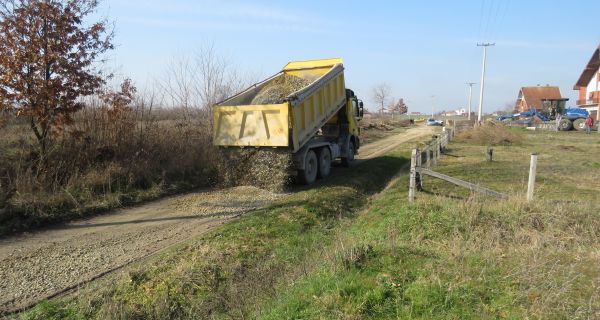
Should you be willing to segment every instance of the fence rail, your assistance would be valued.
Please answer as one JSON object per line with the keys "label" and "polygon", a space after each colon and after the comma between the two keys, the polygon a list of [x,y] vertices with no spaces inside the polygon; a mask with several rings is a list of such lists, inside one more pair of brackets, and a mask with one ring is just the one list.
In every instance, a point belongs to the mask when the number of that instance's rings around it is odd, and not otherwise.
{"label": "fence rail", "polygon": [[[508,199],[507,195],[478,185],[470,182],[465,181],[443,174],[434,171],[429,168],[436,165],[437,161],[446,150],[450,142],[455,136],[455,129],[450,129],[444,128],[443,134],[438,135],[423,149],[416,148],[412,150],[411,157],[410,179],[409,186],[409,201],[412,202],[415,200],[416,192],[423,189],[423,176],[425,175],[437,178],[471,190],[473,192],[479,192],[491,196],[503,199]],[[489,161],[491,161],[492,150],[488,148]]]}
{"label": "fence rail", "polygon": [[455,130],[444,127],[443,131],[440,135],[436,135],[434,139],[422,149],[416,148],[412,150],[411,157],[410,182],[409,187],[409,201],[414,201],[417,189],[422,190],[423,184],[423,178],[421,172],[417,169],[422,168],[429,168],[436,165],[438,160],[443,152],[445,152],[450,142],[455,137]]}

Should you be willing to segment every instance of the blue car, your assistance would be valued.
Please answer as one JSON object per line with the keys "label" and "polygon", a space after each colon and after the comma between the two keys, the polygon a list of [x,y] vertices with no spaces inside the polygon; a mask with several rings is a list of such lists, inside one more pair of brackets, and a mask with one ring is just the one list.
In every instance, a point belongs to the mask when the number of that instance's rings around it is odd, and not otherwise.
{"label": "blue car", "polygon": [[430,118],[426,120],[426,125],[431,126],[443,126],[444,124],[445,123],[441,120],[435,120],[434,118]]}

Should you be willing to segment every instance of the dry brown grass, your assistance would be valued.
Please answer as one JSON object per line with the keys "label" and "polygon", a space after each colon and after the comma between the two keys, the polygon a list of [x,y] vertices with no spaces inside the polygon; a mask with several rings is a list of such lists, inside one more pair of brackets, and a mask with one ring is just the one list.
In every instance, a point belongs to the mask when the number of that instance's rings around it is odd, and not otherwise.
{"label": "dry brown grass", "polygon": [[462,131],[458,134],[458,141],[474,143],[482,145],[518,145],[522,143],[524,139],[522,134],[509,129],[503,125],[491,122],[475,128]]}
{"label": "dry brown grass", "polygon": [[78,216],[184,189],[214,185],[217,180],[217,154],[212,146],[210,117],[207,111],[184,109],[157,109],[141,99],[131,107],[116,114],[95,101],[77,113],[73,124],[54,134],[46,162],[42,163],[39,159],[35,142],[28,127],[13,117],[1,131],[0,148],[0,208],[1,234]]}

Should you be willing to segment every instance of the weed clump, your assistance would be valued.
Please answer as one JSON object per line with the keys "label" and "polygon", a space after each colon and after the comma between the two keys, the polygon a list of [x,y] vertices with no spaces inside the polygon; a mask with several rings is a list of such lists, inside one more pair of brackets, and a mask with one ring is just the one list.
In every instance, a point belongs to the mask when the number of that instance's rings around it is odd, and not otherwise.
{"label": "weed clump", "polygon": [[251,104],[255,105],[266,104],[276,104],[283,103],[286,97],[295,92],[307,86],[311,83],[310,81],[293,75],[283,74],[270,82],[258,92],[258,93],[252,100]]}
{"label": "weed clump", "polygon": [[522,134],[509,129],[505,126],[493,123],[487,123],[481,126],[458,133],[458,140],[464,142],[482,145],[521,145],[524,139]]}

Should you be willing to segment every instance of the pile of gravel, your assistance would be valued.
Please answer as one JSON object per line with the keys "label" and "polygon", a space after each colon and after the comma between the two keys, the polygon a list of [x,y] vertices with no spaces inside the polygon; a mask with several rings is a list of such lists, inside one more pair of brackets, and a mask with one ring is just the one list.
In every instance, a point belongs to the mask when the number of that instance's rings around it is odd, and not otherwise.
{"label": "pile of gravel", "polygon": [[216,213],[220,215],[227,215],[238,214],[256,209],[266,205],[280,198],[282,195],[273,193],[267,190],[251,186],[238,186],[240,187],[227,188],[209,192],[201,192],[188,194],[175,199],[170,205],[171,208],[182,213],[192,213],[198,216],[203,216],[212,215]]}
{"label": "pile of gravel", "polygon": [[[290,171],[292,164],[291,154],[285,150],[247,148],[243,149],[229,148],[221,150],[221,157],[222,161],[219,166],[220,179],[224,187],[241,186],[252,186],[276,192],[284,192],[291,182]],[[258,92],[250,103],[254,105],[267,104],[279,104],[284,102],[289,95],[309,85],[311,81],[293,75],[284,74],[272,80]]]}
{"label": "pile of gravel", "polygon": [[286,150],[252,149],[249,148],[243,149],[230,148],[221,150],[223,160],[219,167],[222,184],[227,187],[236,186],[252,186],[269,190],[275,192],[284,192],[291,182],[290,169],[292,165],[292,158],[290,153]]}
{"label": "pile of gravel", "polygon": [[285,74],[283,74],[270,82],[259,91],[250,104],[256,105],[263,104],[276,104],[283,103],[286,97],[295,92],[309,85],[311,81],[296,76]]}

